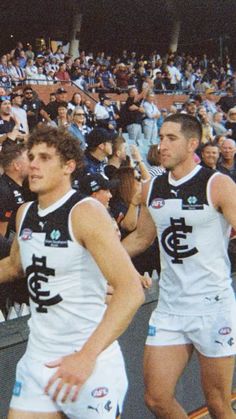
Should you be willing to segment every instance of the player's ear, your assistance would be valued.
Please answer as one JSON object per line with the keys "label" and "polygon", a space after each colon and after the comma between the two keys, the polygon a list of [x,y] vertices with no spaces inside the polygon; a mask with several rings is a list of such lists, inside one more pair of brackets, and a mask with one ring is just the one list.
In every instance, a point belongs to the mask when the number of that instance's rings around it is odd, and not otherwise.
{"label": "player's ear", "polygon": [[194,152],[195,152],[198,147],[199,147],[199,140],[197,138],[193,137],[191,139],[190,137],[188,144],[189,142],[189,151]]}
{"label": "player's ear", "polygon": [[76,164],[75,160],[71,159],[67,161],[65,165],[65,172],[66,174],[70,174],[74,172],[76,168]]}

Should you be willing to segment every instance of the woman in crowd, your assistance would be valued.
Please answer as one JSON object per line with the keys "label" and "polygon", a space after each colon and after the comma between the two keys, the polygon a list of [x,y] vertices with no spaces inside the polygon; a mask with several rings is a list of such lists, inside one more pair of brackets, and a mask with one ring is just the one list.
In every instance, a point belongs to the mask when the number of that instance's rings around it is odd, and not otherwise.
{"label": "woman in crowd", "polygon": [[202,127],[202,137],[201,141],[203,144],[209,141],[213,141],[213,129],[209,120],[209,118],[205,107],[204,106],[200,106],[198,109],[198,117],[201,123]]}
{"label": "woman in crowd", "polygon": [[69,130],[80,142],[83,151],[86,147],[85,135],[91,130],[86,124],[85,114],[84,109],[80,106],[76,106],[73,111],[72,114],[72,121]]}
{"label": "woman in crowd", "polygon": [[77,106],[82,106],[82,97],[80,93],[76,92],[75,92],[72,97],[71,101],[68,104],[68,110],[72,112],[75,108]]}
{"label": "woman in crowd", "polygon": [[118,179],[119,183],[116,189],[112,193],[113,196],[110,202],[110,206],[112,214],[116,220],[121,230],[121,235],[123,237],[136,228],[138,219],[139,211],[139,207],[141,203],[141,177],[138,172],[133,167],[129,167],[120,167],[114,175],[113,179]]}

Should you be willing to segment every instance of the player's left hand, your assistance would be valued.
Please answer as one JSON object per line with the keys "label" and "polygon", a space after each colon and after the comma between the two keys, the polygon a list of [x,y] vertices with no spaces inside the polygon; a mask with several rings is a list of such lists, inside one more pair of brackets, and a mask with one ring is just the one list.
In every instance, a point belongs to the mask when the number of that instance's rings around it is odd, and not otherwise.
{"label": "player's left hand", "polygon": [[89,377],[94,369],[95,363],[95,359],[91,359],[91,357],[88,357],[81,349],[81,351],[74,353],[51,362],[45,363],[46,367],[51,368],[57,368],[57,370],[53,376],[50,379],[45,389],[45,393],[49,395],[50,388],[55,387],[52,397],[53,400],[56,401],[59,394],[63,387],[63,395],[61,399],[63,403],[69,400],[73,402],[77,399],[80,389]]}

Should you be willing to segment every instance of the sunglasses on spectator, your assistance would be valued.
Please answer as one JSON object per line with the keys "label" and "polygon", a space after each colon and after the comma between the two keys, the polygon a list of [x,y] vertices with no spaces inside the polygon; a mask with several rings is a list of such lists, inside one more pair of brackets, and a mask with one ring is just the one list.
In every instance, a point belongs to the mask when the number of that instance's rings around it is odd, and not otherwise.
{"label": "sunglasses on spectator", "polygon": [[76,113],[73,115],[78,116],[84,116],[86,114],[82,113]]}
{"label": "sunglasses on spectator", "polygon": [[31,91],[25,91],[25,94],[33,94],[33,92]]}

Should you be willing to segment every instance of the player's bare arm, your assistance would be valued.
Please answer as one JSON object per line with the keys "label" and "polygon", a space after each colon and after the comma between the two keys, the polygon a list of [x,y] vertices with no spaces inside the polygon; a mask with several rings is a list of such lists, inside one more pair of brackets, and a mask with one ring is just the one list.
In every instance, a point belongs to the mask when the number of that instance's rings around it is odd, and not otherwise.
{"label": "player's bare arm", "polygon": [[[104,276],[114,289],[116,296],[112,305],[109,306],[104,319],[107,323],[104,327],[104,331],[101,332],[103,337],[109,328],[111,336],[100,347],[96,344],[96,356],[118,337],[125,330],[137,309],[141,305],[144,300],[144,296],[139,279],[139,274],[135,269],[127,253],[125,252],[115,231],[113,223],[105,208],[98,202],[92,200],[77,206],[72,215],[72,221],[74,226],[79,218],[79,223],[77,222],[75,233],[77,238],[83,246],[87,248],[94,258],[101,270]],[[105,318],[109,315],[109,319]],[[95,348],[92,348],[93,353]],[[111,326],[110,321],[113,323]]]}
{"label": "player's bare arm", "polygon": [[234,229],[236,228],[236,185],[230,177],[226,175],[220,174],[215,176],[211,184],[211,196],[212,202],[218,211],[222,212],[226,220],[231,224]]}
{"label": "player's bare arm", "polygon": [[111,219],[106,210],[100,203],[95,200],[90,200],[77,205],[72,212],[72,221],[73,231],[77,239],[84,247],[88,249],[100,268],[104,276],[114,289],[114,294],[102,321],[81,350],[74,354],[67,356],[56,362],[47,365],[53,367],[58,367],[57,371],[50,380],[46,389],[46,393],[54,382],[60,377],[60,381],[53,396],[55,400],[63,385],[67,383],[67,389],[64,394],[65,401],[73,385],[75,388],[73,400],[75,400],[81,387],[93,371],[97,356],[117,338],[122,334],[129,324],[137,310],[144,300],[144,296],[138,272],[134,268],[128,255],[122,246],[116,233]]}
{"label": "player's bare arm", "polygon": [[145,251],[153,242],[156,236],[156,228],[153,221],[147,208],[146,203],[150,182],[145,182],[142,186],[142,199],[141,210],[139,216],[136,230],[130,234],[122,241],[122,245],[123,245],[130,256],[133,257]]}

